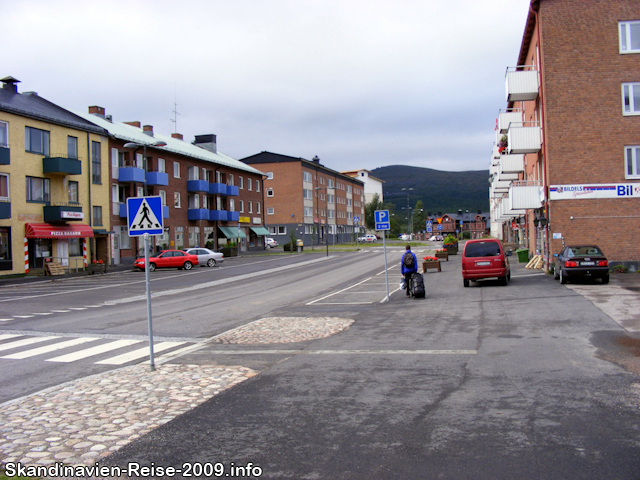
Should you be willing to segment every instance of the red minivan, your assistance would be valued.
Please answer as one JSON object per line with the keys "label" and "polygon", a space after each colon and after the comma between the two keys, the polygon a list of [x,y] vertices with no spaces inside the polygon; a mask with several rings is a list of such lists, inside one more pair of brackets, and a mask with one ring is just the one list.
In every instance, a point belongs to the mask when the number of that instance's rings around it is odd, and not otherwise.
{"label": "red minivan", "polygon": [[462,256],[462,274],[464,287],[468,287],[470,281],[474,281],[487,278],[498,278],[503,285],[507,285],[510,278],[510,269],[508,260],[502,245],[500,241],[496,239],[479,239],[477,240],[469,240],[465,244]]}

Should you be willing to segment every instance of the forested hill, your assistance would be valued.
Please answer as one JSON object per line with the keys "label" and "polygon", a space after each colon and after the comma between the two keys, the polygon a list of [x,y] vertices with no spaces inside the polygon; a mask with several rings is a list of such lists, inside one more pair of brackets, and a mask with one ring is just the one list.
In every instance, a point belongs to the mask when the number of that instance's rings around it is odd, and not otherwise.
{"label": "forested hill", "polygon": [[454,172],[442,171],[426,168],[398,165],[377,168],[371,171],[371,175],[385,181],[383,187],[384,203],[393,203],[397,210],[407,206],[407,191],[402,189],[414,188],[409,193],[410,206],[414,207],[418,200],[422,200],[425,211],[435,214],[439,212],[446,212],[455,213],[459,210],[473,212],[480,210],[485,213],[489,211],[489,170]]}

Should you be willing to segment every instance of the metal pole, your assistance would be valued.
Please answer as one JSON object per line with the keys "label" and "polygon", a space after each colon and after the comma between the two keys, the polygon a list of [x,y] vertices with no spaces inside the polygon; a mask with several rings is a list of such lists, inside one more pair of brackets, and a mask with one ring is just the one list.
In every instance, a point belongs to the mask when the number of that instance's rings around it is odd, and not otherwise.
{"label": "metal pole", "polygon": [[145,279],[146,287],[147,309],[149,339],[150,359],[150,363],[151,371],[155,371],[154,353],[153,344],[152,318],[151,305],[150,281],[149,276],[149,234],[145,232],[144,237],[145,263]]}
{"label": "metal pole", "polygon": [[384,259],[386,288],[386,297],[385,301],[389,303],[389,283],[388,276],[387,261],[386,240],[386,231],[383,231],[383,241]]}

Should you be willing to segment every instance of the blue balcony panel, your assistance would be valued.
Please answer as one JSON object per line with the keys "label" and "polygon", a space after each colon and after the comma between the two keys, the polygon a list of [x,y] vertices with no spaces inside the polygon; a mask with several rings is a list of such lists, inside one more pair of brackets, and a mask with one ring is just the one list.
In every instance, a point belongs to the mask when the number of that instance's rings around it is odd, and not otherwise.
{"label": "blue balcony panel", "polygon": [[209,193],[209,183],[204,180],[187,180],[187,192],[204,192]]}
{"label": "blue balcony panel", "polygon": [[198,220],[208,220],[209,218],[209,210],[205,209],[188,209],[188,219],[189,221]]}
{"label": "blue balcony panel", "polygon": [[127,218],[127,204],[125,203],[120,203],[119,206],[120,206],[119,213],[119,217],[122,218]]}
{"label": "blue balcony panel", "polygon": [[168,206],[164,206],[163,205],[162,210],[163,219],[169,218],[169,208]]}
{"label": "blue balcony panel", "polygon": [[235,211],[230,211],[229,213],[228,211],[227,221],[239,221],[239,212]]}
{"label": "blue balcony panel", "polygon": [[230,196],[239,196],[239,187],[237,186],[227,186],[227,195]]}
{"label": "blue balcony panel", "polygon": [[209,194],[216,195],[226,195],[227,193],[227,186],[226,184],[218,183],[210,183],[209,186]]}
{"label": "blue balcony panel", "polygon": [[168,186],[169,182],[169,178],[167,173],[163,172],[146,172],[146,181],[147,185],[152,186]]}
{"label": "blue balcony panel", "polygon": [[0,219],[10,219],[11,217],[11,202],[9,201],[1,201],[0,204]]}
{"label": "blue balcony panel", "polygon": [[131,182],[144,183],[146,177],[144,169],[140,168],[132,167],[120,167],[118,175],[118,181],[125,183]]}
{"label": "blue balcony panel", "polygon": [[209,213],[209,220],[212,221],[227,221],[228,215],[229,212],[225,210],[210,210]]}
{"label": "blue balcony panel", "polygon": [[81,161],[77,159],[61,157],[43,157],[43,173],[71,175],[80,175],[82,172]]}
{"label": "blue balcony panel", "polygon": [[7,147],[0,146],[0,165],[10,165],[10,149],[11,148]]}

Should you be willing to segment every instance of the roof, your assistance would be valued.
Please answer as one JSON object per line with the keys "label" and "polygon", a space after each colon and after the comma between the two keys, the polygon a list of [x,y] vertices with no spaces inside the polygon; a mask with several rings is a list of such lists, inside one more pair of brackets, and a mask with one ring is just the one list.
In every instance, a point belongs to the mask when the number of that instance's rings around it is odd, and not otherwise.
{"label": "roof", "polygon": [[0,111],[6,112],[42,121],[53,124],[102,135],[108,135],[105,130],[65,109],[52,103],[33,92],[18,93],[11,90],[0,88]]}
{"label": "roof", "polygon": [[319,161],[308,160],[301,157],[295,157],[269,152],[263,151],[263,152],[241,159],[242,162],[249,164],[261,164],[282,163],[299,162],[310,168],[323,171],[331,175],[334,175],[364,185],[364,182],[356,178],[351,177],[341,172],[336,171],[326,167],[319,163]]}
{"label": "roof", "polygon": [[[220,152],[215,153],[179,139],[168,136],[156,134],[152,136],[142,133],[144,129],[121,122],[111,122],[95,114],[76,112],[76,114],[104,129],[114,138],[127,142],[134,142],[147,145],[156,149],[190,157],[200,160],[264,176],[264,173],[240,161]],[[167,146],[154,146],[153,143],[159,140],[166,142]]]}
{"label": "roof", "polygon": [[444,213],[441,215],[431,215],[427,217],[433,220],[433,219],[442,218],[445,216],[447,216],[457,221],[461,220],[466,223],[466,222],[470,222],[475,221],[476,216],[480,215],[484,219],[490,218],[490,213],[488,212],[476,213],[478,212],[469,212],[467,213],[462,213],[461,215],[457,213]]}
{"label": "roof", "polygon": [[371,175],[371,171],[370,171],[366,169],[361,169],[357,170],[343,171],[341,173],[344,175],[352,177],[360,176],[358,174],[361,172],[368,172],[368,178],[378,181],[382,183],[386,183],[387,182],[383,180]]}

